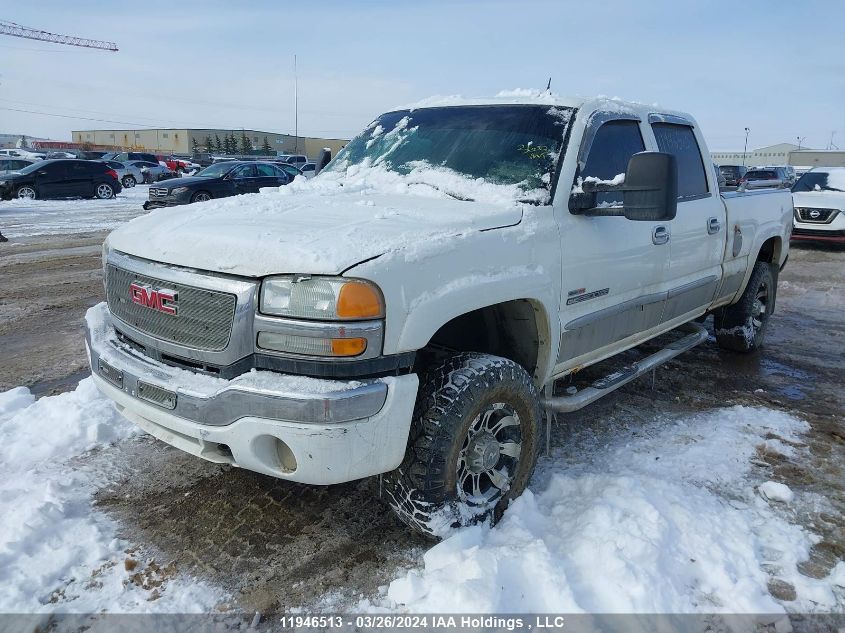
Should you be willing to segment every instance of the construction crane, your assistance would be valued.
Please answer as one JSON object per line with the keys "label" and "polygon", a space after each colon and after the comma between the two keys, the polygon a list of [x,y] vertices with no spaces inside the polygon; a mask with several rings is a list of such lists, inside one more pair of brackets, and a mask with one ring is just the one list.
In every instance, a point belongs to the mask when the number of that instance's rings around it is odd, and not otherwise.
{"label": "construction crane", "polygon": [[45,31],[22,26],[13,22],[0,20],[0,34],[60,44],[105,50],[114,52],[118,51],[117,43],[112,42],[81,38],[73,36],[56,34]]}

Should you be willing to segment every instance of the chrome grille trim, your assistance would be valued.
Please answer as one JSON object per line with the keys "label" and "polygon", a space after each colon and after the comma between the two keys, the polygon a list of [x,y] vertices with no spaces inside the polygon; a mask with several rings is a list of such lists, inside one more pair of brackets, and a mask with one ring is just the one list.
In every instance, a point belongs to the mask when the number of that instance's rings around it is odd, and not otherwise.
{"label": "chrome grille trim", "polygon": [[[155,338],[205,351],[221,351],[227,346],[232,330],[236,301],[236,296],[232,294],[202,289],[126,270],[109,264],[106,270],[106,293],[110,311],[122,321]],[[171,315],[132,302],[128,288],[133,282],[158,287],[168,287],[178,293],[178,315]]]}
{"label": "chrome grille trim", "polygon": [[[803,223],[828,224],[832,222],[834,218],[838,215],[839,211],[838,209],[811,207],[796,207],[795,210],[798,221]],[[811,214],[816,211],[819,214],[814,218]]]}
{"label": "chrome grille trim", "polygon": [[163,188],[149,187],[149,198],[160,197],[166,197],[168,194],[168,188]]}

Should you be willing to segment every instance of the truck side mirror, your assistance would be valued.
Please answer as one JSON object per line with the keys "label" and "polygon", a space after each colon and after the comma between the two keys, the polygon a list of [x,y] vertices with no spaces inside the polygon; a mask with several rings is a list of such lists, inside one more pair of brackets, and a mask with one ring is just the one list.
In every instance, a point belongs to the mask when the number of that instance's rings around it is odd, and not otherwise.
{"label": "truck side mirror", "polygon": [[316,161],[315,166],[315,175],[319,174],[332,159],[332,151],[328,148],[323,148],[320,152]]}
{"label": "truck side mirror", "polygon": [[[618,185],[590,182],[583,183],[581,192],[571,194],[569,206],[571,213],[592,216],[623,216],[630,220],[641,221],[664,221],[675,219],[677,208],[677,162],[674,155],[661,152],[640,152],[632,156],[628,164],[623,184]],[[622,192],[623,206],[597,206],[597,194],[605,192]]]}
{"label": "truck side mirror", "polygon": [[642,152],[632,156],[628,164],[625,183],[623,187],[623,201],[624,215],[628,220],[651,221],[667,221],[675,218],[677,210],[677,191],[678,187],[677,162],[673,154],[658,152]]}

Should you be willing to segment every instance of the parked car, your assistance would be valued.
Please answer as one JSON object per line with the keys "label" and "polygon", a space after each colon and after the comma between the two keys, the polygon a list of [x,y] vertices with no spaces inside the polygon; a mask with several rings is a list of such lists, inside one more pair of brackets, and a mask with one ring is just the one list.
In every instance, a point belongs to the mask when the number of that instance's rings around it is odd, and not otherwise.
{"label": "parked car", "polygon": [[87,151],[79,151],[76,156],[81,159],[90,160],[101,160],[108,153],[103,151],[94,151],[91,150]]}
{"label": "parked car", "polygon": [[17,172],[0,176],[0,197],[7,199],[14,198],[42,198],[95,197],[103,199],[113,198],[122,188],[115,171],[103,162],[81,160],[60,159],[35,162]]}
{"label": "parked car", "polygon": [[159,158],[154,154],[146,152],[111,152],[109,153],[105,153],[100,157],[104,160],[116,160],[120,162],[126,162],[143,161],[155,163],[159,163]]}
{"label": "parked car", "polygon": [[307,178],[313,178],[316,174],[315,167],[316,169],[316,164],[310,161],[301,165],[300,172]]}
{"label": "parked car", "polygon": [[731,187],[738,187],[742,178],[747,173],[747,167],[740,165],[720,165],[719,170],[722,176],[725,178],[726,186]]}
{"label": "parked car", "polygon": [[277,160],[280,161],[290,163],[298,166],[309,161],[305,155],[292,154],[288,155],[284,154],[277,156]]}
{"label": "parked car", "polygon": [[782,168],[755,168],[746,172],[740,181],[740,186],[748,190],[767,188],[782,188],[787,187],[788,177]]}
{"label": "parked car", "polygon": [[115,170],[121,183],[124,188],[133,188],[136,184],[145,182],[145,176],[141,169],[130,162],[125,163],[113,161],[103,161],[111,168]]}
{"label": "parked car", "polygon": [[21,158],[14,158],[10,157],[8,158],[0,156],[0,175],[10,172],[18,171],[36,162],[32,160]]}
{"label": "parked car", "polygon": [[271,161],[272,163],[280,168],[290,175],[292,179],[297,176],[302,175],[302,170],[298,167],[290,163],[285,162],[281,161]]}
{"label": "parked car", "polygon": [[247,193],[257,193],[261,187],[279,186],[287,184],[292,181],[292,177],[279,166],[271,163],[237,161],[214,164],[202,170],[194,176],[181,178],[171,183],[150,187],[148,201],[144,203],[144,209],[149,209],[166,206],[176,206]]}
{"label": "parked car", "polygon": [[160,180],[169,178],[176,174],[169,169],[169,168],[157,161],[152,161],[135,160],[127,162],[128,164],[139,169],[142,174],[144,183],[152,183]]}
{"label": "parked car", "polygon": [[49,152],[45,157],[47,159],[78,159],[77,155],[70,152],[58,151],[53,152]]}
{"label": "parked car", "polygon": [[798,241],[815,241],[845,244],[845,167],[818,167],[804,173],[792,189],[793,201],[795,209],[792,239]]}
{"label": "parked car", "polygon": [[199,164],[187,159],[171,156],[169,157],[159,156],[159,162],[164,162],[165,164],[170,170],[180,174],[200,168]]}
{"label": "parked car", "polygon": [[30,160],[43,160],[47,154],[23,148],[16,148],[14,149],[0,149],[0,157],[23,158]]}
{"label": "parked car", "polygon": [[[735,353],[760,349],[775,305],[777,273],[787,260],[793,208],[789,190],[720,195],[700,126],[687,114],[619,101],[525,97],[433,105],[385,113],[346,146],[319,176],[339,185],[295,196],[246,197],[200,209],[142,216],[112,232],[103,246],[107,303],[92,308],[86,316],[89,358],[95,384],[125,415],[154,436],[196,456],[292,481],[325,485],[380,475],[384,497],[407,526],[430,535],[454,525],[497,518],[527,486],[553,413],[577,410],[709,338],[708,330],[694,320],[713,312],[716,344]],[[608,368],[603,379],[562,393],[553,387],[581,370],[664,334],[659,350],[620,371]],[[367,178],[374,161],[392,172],[393,179]]]}

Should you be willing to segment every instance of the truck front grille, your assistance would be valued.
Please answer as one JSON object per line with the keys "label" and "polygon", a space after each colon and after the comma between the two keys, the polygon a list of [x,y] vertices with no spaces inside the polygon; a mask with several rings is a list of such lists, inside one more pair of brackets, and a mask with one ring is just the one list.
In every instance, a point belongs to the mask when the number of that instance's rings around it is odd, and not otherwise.
{"label": "truck front grille", "polygon": [[806,223],[813,223],[824,224],[832,222],[832,221],[838,213],[838,209],[818,208],[807,208],[799,207],[795,209],[798,221]]}
{"label": "truck front grille", "polygon": [[[220,351],[226,348],[231,335],[237,298],[234,294],[198,288],[135,273],[109,264],[106,269],[106,292],[109,309],[114,316],[147,335],[168,342],[203,351]],[[164,288],[177,294],[175,315],[142,304],[133,302],[130,287],[133,283],[152,288]]]}

